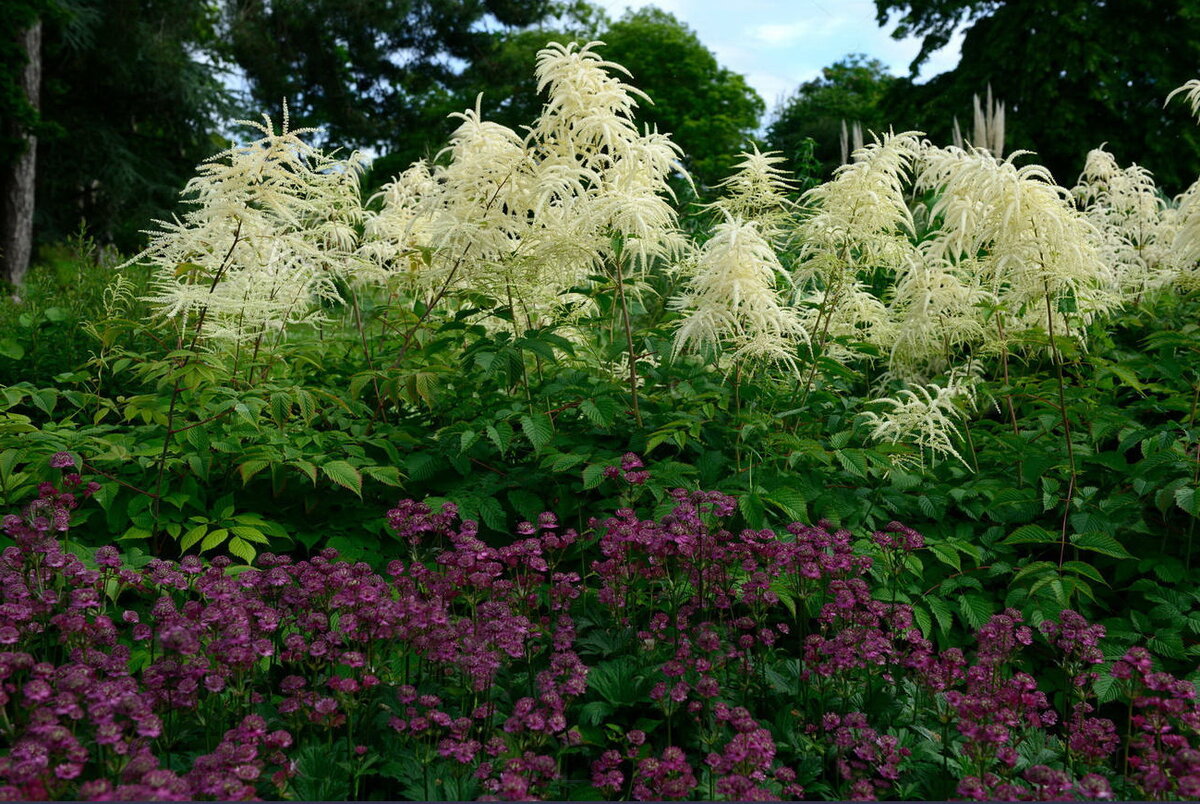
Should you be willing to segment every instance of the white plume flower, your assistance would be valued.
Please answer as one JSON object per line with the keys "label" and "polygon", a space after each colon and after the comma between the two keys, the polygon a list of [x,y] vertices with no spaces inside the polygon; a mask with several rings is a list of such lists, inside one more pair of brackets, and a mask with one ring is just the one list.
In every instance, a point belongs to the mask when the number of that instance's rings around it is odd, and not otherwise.
{"label": "white plume flower", "polygon": [[1167,206],[1160,194],[1149,171],[1135,164],[1121,169],[1113,156],[1101,147],[1089,152],[1084,170],[1072,192],[1087,218],[1102,235],[1101,258],[1115,270],[1121,290],[1127,294],[1139,295],[1146,290],[1170,283],[1174,274],[1171,249],[1174,232],[1166,216]]}
{"label": "white plume flower", "polygon": [[1002,161],[980,150],[963,151],[952,147],[927,149],[916,185],[918,190],[932,189],[941,193],[932,211],[942,222],[923,250],[927,259],[950,261],[972,271],[981,288],[991,293],[1013,317],[1048,324],[1044,307],[1048,299],[1052,309],[1069,299],[1073,300],[1080,323],[1120,305],[1116,274],[1098,254],[1099,232],[1068,203],[1069,192],[1054,184],[1050,174],[1040,165],[1015,166],[1019,151]]}
{"label": "white plume flower", "polygon": [[202,322],[201,337],[229,342],[246,341],[301,321],[316,322],[323,318],[317,301],[341,301],[335,284],[338,277],[351,277],[358,266],[356,228],[362,217],[358,183],[363,161],[357,154],[339,160],[318,151],[301,139],[310,129],[288,130],[286,112],[281,133],[276,133],[268,116],[263,123],[245,123],[263,134],[259,140],[224,151],[202,164],[181,195],[192,208],[181,220],[159,221],[147,248],[132,261],[145,261],[156,268],[149,300],[164,317],[180,319],[181,329]]}
{"label": "white plume flower", "polygon": [[729,216],[715,228],[713,235],[701,248],[685,292],[671,303],[673,307],[685,312],[675,336],[675,352],[692,347],[729,345],[734,359],[777,361],[795,368],[796,344],[805,339],[805,330],[795,310],[785,304],[777,288],[778,283],[786,280],[786,273],[771,246],[758,231],[755,224]]}
{"label": "white plume flower", "polygon": [[827,285],[845,271],[855,272],[861,268],[885,268],[895,270],[913,260],[911,240],[914,231],[913,218],[903,191],[920,150],[919,132],[907,132],[900,134],[889,134],[855,152],[854,161],[839,168],[831,181],[809,190],[803,199],[813,211],[802,224],[798,233],[803,242],[798,278],[801,283],[819,282]]}
{"label": "white plume flower", "polygon": [[796,187],[788,172],[777,166],[787,160],[774,151],[763,153],[754,145],[752,150],[741,154],[732,174],[716,186],[723,191],[723,196],[707,206],[722,211],[735,218],[755,221],[763,234],[770,239],[782,233],[783,228],[796,210],[796,204],[788,196]]}
{"label": "white plume flower", "polygon": [[633,115],[642,93],[610,74],[624,69],[599,57],[595,42],[584,45],[551,43],[537,55],[538,88],[549,95],[541,114],[522,138],[509,128],[482,119],[479,107],[456,115],[462,122],[444,152],[449,161],[430,170],[415,168],[388,188],[383,208],[369,230],[383,239],[377,251],[385,257],[389,246],[422,257],[400,262],[417,270],[418,281],[432,297],[467,290],[511,302],[531,326],[544,317],[557,318],[579,308],[577,291],[588,285],[595,271],[611,264],[617,235],[627,273],[644,269],[651,261],[681,253],[684,243],[670,199],[668,179],[678,168],[679,149],[665,134],[638,131]]}
{"label": "white plume flower", "polygon": [[935,462],[940,457],[954,457],[969,469],[969,465],[955,444],[962,440],[958,425],[975,406],[977,376],[969,370],[957,369],[952,371],[944,384],[919,385],[901,390],[893,397],[875,399],[868,403],[886,406],[882,412],[867,411],[863,415],[871,430],[870,437],[876,441],[912,445],[919,450],[923,466],[925,451],[931,453]]}

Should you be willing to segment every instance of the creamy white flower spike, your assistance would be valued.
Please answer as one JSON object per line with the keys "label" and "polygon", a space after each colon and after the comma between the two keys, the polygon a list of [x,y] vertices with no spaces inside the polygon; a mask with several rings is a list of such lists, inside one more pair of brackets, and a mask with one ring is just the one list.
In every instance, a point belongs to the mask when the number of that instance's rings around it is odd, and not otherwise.
{"label": "creamy white flower spike", "polygon": [[1173,242],[1175,231],[1167,214],[1167,204],[1160,194],[1149,171],[1135,164],[1123,169],[1103,147],[1089,151],[1084,170],[1072,192],[1087,218],[1101,234],[1100,257],[1115,270],[1121,291],[1127,297],[1137,297],[1148,290],[1171,284],[1177,272],[1173,259]]}
{"label": "creamy white flower spike", "polygon": [[320,300],[340,302],[337,280],[352,277],[365,265],[357,256],[357,227],[362,219],[358,182],[364,161],[356,154],[341,160],[322,153],[302,140],[312,129],[288,130],[286,111],[280,134],[266,115],[263,123],[245,122],[262,133],[262,138],[220,153],[203,163],[182,193],[184,202],[194,208],[172,222],[159,221],[146,250],[133,259],[156,267],[149,299],[161,316],[180,320],[182,330],[199,324],[198,341],[209,344],[250,341],[297,323],[322,321]]}
{"label": "creamy white flower spike", "polygon": [[936,463],[938,458],[954,457],[970,470],[970,466],[955,444],[961,440],[959,424],[975,406],[975,386],[977,379],[971,372],[963,369],[953,370],[944,384],[919,385],[901,390],[895,397],[875,399],[868,403],[887,407],[881,412],[868,411],[863,414],[871,431],[870,435],[873,440],[898,444],[908,444],[917,448],[922,466],[927,451]]}
{"label": "creamy white flower spike", "polygon": [[546,105],[523,138],[507,127],[483,120],[479,108],[454,115],[462,121],[444,152],[448,162],[432,167],[415,167],[390,186],[370,231],[422,258],[399,263],[413,270],[417,285],[431,294],[484,293],[511,305],[526,325],[569,317],[581,309],[577,289],[590,286],[597,271],[611,269],[618,240],[625,278],[647,268],[652,261],[681,253],[684,243],[670,199],[669,177],[681,173],[678,148],[665,134],[638,131],[633,114],[644,94],[610,74],[624,69],[601,59],[594,49],[603,43],[583,45],[552,43],[537,54],[538,89],[547,93]]}
{"label": "creamy white flower spike", "polygon": [[1043,328],[1072,326],[1069,321],[1047,321],[1046,301],[1056,315],[1061,304],[1071,299],[1075,308],[1070,320],[1083,325],[1093,316],[1114,309],[1121,304],[1116,272],[1101,259],[1098,248],[1100,236],[1095,227],[1069,204],[1069,192],[1055,184],[1046,169],[1038,165],[1015,166],[1014,160],[1023,154],[1019,151],[1000,161],[985,151],[930,147],[926,150],[915,185],[918,191],[934,190],[940,194],[932,213],[942,222],[922,250],[926,259],[944,260],[972,273],[971,280],[995,297],[999,305],[1016,321],[1039,322]]}
{"label": "creamy white flower spike", "polygon": [[725,221],[717,225],[712,236],[701,248],[685,292],[671,303],[673,308],[684,311],[674,342],[675,351],[701,347],[727,348],[735,361],[742,359],[782,363],[794,369],[798,343],[806,340],[806,331],[795,309],[786,305],[776,285],[786,282],[786,274],[773,249],[752,223],[728,216]]}

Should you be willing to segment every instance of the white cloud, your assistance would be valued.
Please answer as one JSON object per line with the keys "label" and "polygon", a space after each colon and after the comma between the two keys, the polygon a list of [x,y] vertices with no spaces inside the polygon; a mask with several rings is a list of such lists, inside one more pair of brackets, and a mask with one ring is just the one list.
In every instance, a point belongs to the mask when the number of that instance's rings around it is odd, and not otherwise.
{"label": "white cloud", "polygon": [[746,30],[746,35],[753,40],[772,48],[785,48],[803,44],[810,44],[815,41],[836,35],[840,29],[853,24],[853,20],[844,17],[828,15],[824,17],[818,17],[781,23],[767,23],[753,26]]}

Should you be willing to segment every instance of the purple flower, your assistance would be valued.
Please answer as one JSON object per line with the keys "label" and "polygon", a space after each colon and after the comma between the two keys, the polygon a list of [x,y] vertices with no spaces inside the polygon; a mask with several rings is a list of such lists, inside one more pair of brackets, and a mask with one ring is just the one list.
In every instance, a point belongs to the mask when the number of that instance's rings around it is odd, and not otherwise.
{"label": "purple flower", "polygon": [[54,454],[49,461],[52,468],[74,468],[76,464],[74,457],[68,453],[60,451]]}

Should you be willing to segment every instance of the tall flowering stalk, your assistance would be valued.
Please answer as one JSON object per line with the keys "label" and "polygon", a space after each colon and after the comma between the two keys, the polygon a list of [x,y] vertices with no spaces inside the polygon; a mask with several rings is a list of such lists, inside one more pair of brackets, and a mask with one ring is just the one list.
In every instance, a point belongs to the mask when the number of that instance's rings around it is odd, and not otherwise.
{"label": "tall flowering stalk", "polygon": [[381,264],[404,267],[426,298],[418,327],[436,304],[458,292],[485,293],[506,303],[513,320],[531,328],[592,305],[573,289],[592,286],[595,272],[608,274],[625,338],[632,409],[640,419],[636,357],[627,293],[652,262],[681,252],[684,243],[670,199],[669,177],[685,174],[678,162],[680,151],[667,135],[637,129],[634,110],[645,95],[616,76],[625,69],[598,56],[596,41],[585,45],[551,43],[537,54],[537,88],[548,96],[542,111],[523,138],[507,127],[483,120],[477,108],[457,115],[462,121],[445,153],[448,163],[414,167],[385,190],[383,209],[369,218],[368,230],[390,243],[403,244],[416,260],[375,249]]}

